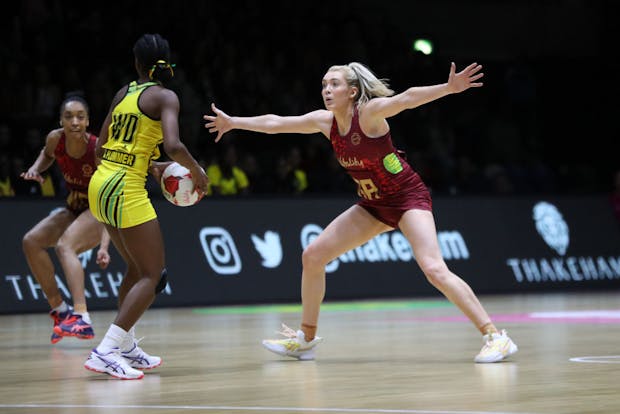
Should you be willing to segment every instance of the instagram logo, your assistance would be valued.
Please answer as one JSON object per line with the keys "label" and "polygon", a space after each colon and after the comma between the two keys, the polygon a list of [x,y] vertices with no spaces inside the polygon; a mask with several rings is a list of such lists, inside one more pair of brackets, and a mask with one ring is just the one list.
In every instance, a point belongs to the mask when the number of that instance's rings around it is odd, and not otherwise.
{"label": "instagram logo", "polygon": [[212,269],[217,273],[223,275],[239,274],[242,267],[240,257],[234,242],[230,234],[224,229],[220,227],[205,227],[200,230],[199,236],[206,259]]}

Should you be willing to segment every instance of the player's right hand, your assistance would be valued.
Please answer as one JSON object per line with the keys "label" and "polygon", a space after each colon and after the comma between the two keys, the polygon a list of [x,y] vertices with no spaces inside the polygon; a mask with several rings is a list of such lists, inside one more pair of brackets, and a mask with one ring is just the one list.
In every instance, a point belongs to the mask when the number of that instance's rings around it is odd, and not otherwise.
{"label": "player's right hand", "polygon": [[40,183],[44,183],[44,179],[39,172],[32,168],[31,168],[26,172],[20,173],[20,177],[24,179],[25,180],[31,180],[36,181]]}

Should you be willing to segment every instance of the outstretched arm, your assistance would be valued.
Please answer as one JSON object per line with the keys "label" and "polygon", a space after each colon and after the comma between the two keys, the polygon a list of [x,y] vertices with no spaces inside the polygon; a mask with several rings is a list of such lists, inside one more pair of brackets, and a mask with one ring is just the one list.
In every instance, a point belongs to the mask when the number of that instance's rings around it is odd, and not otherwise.
{"label": "outstretched arm", "polygon": [[485,75],[481,72],[482,66],[476,63],[472,63],[460,72],[456,73],[456,65],[452,62],[447,83],[428,86],[418,87],[412,87],[401,93],[391,97],[376,98],[369,101],[365,108],[373,118],[389,118],[405,110],[414,108],[430,102],[450,94],[459,93],[473,87],[475,88],[483,86],[483,82],[476,82]]}
{"label": "outstretched arm", "polygon": [[44,179],[41,175],[41,173],[47,170],[53,163],[55,159],[54,152],[60,138],[60,129],[50,131],[46,139],[46,144],[39,154],[37,158],[30,168],[26,172],[22,172],[19,176],[25,180],[33,180],[43,184]]}
{"label": "outstretched arm", "polygon": [[212,104],[211,109],[215,115],[204,115],[204,119],[208,122],[204,125],[211,132],[217,132],[215,142],[218,142],[225,133],[233,129],[240,129],[270,134],[285,133],[297,133],[308,134],[320,132],[329,137],[329,129],[331,125],[331,113],[325,110],[318,110],[299,116],[280,116],[271,114],[249,117],[244,117],[230,116]]}

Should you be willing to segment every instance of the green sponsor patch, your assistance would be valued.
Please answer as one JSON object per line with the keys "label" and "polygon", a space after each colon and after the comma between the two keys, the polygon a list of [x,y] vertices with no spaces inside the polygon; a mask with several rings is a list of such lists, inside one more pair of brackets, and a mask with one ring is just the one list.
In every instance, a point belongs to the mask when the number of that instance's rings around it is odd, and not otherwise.
{"label": "green sponsor patch", "polygon": [[392,174],[396,174],[402,171],[403,167],[399,159],[395,153],[390,153],[383,158],[383,164],[386,170]]}

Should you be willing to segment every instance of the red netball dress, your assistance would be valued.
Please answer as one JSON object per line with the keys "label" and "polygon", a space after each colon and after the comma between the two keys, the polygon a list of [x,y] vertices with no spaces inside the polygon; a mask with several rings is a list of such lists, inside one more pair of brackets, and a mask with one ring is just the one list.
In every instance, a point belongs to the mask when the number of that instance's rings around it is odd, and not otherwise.
{"label": "red netball dress", "polygon": [[66,151],[66,137],[63,131],[54,152],[55,157],[65,180],[69,194],[67,198],[67,208],[75,214],[78,215],[88,208],[88,186],[90,179],[96,168],[95,153],[95,147],[97,138],[95,135],[87,133],[88,143],[86,151],[82,157],[78,158],[71,157]]}
{"label": "red netball dress", "polygon": [[358,187],[358,194],[362,199],[358,204],[364,208],[377,219],[397,229],[399,220],[406,211],[411,209],[432,210],[432,203],[429,191],[420,177],[400,155],[393,145],[390,132],[380,137],[370,138],[363,133],[359,124],[359,113],[355,109],[350,130],[346,135],[341,136],[338,131],[338,127],[335,117],[332,123],[330,138],[337,159],[356,183]]}

